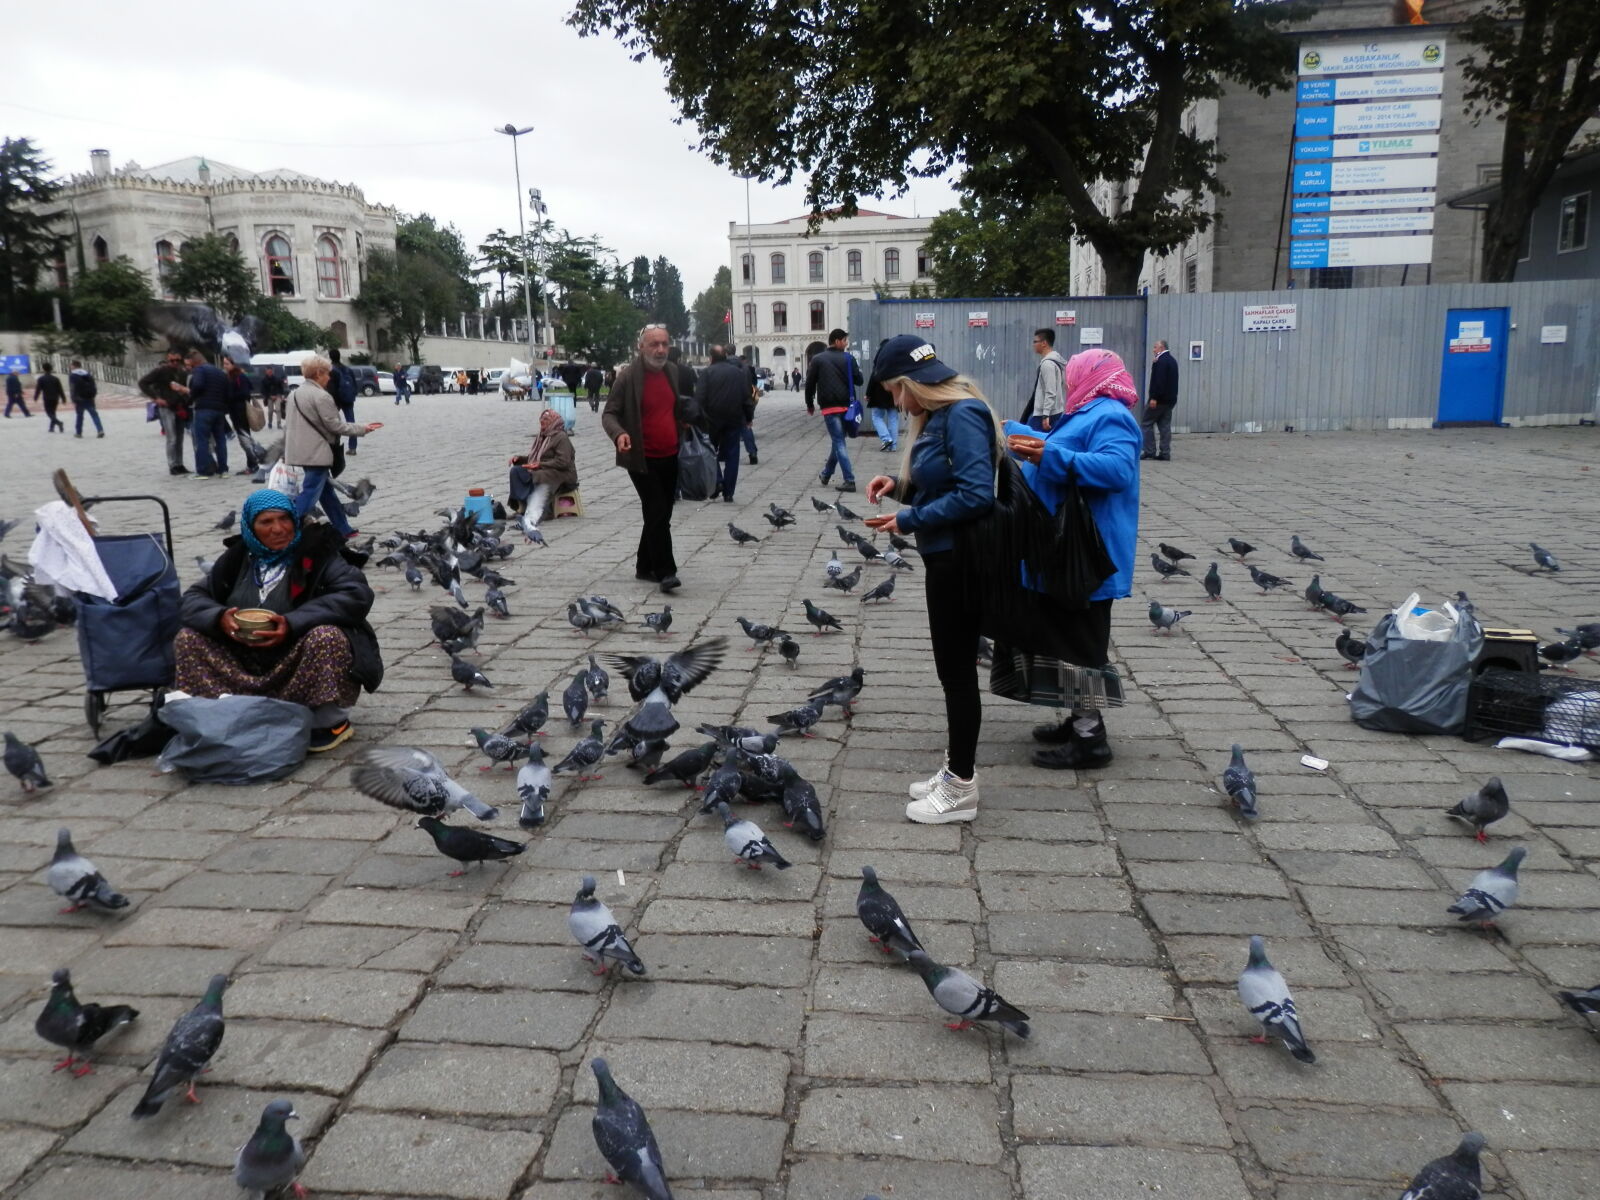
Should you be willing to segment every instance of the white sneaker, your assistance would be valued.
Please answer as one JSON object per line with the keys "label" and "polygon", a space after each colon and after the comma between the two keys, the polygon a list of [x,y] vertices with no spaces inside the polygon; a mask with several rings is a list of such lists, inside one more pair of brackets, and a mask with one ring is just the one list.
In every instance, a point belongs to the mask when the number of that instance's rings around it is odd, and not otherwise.
{"label": "white sneaker", "polygon": [[971,780],[963,781],[945,769],[940,774],[932,789],[925,798],[914,801],[906,806],[906,816],[913,822],[927,824],[939,824],[974,820],[976,816],[979,796],[976,773]]}
{"label": "white sneaker", "polygon": [[928,779],[912,783],[908,789],[909,794],[913,800],[923,800],[933,791],[938,782],[945,775],[948,765],[948,757],[946,757],[941,764],[940,768],[933,773]]}

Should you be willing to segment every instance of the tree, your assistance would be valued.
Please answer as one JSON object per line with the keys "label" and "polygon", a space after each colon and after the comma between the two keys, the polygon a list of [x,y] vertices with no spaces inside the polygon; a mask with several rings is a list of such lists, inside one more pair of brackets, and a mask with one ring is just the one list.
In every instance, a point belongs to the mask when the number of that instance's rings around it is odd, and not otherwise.
{"label": "tree", "polygon": [[257,352],[283,352],[306,349],[325,349],[335,345],[337,340],[332,328],[325,328],[296,316],[281,299],[256,293],[245,311],[263,321],[264,332],[257,345],[252,348]]}
{"label": "tree", "polygon": [[[1579,133],[1600,107],[1600,27],[1592,0],[1494,0],[1466,19],[1465,39],[1474,49],[1461,61],[1467,82],[1465,98],[1475,122],[1489,118],[1504,123],[1498,197],[1488,207],[1484,223],[1481,274],[1485,281],[1511,281],[1532,214],[1566,154],[1580,141]],[[1581,144],[1592,144],[1597,138],[1590,134]]]}
{"label": "tree", "polygon": [[440,315],[475,308],[477,304],[477,292],[471,260],[461,233],[452,225],[440,226],[431,215],[425,213],[403,219],[396,228],[396,254],[402,258],[414,257],[432,262],[452,281],[452,299],[438,309]]}
{"label": "tree", "polygon": [[642,312],[648,313],[653,311],[655,303],[655,293],[651,273],[651,262],[644,254],[632,258],[628,286],[628,295],[634,306]]}
{"label": "tree", "polygon": [[566,315],[563,331],[563,343],[568,353],[610,367],[629,358],[636,341],[642,316],[629,297],[614,288],[579,295]]}
{"label": "tree", "polygon": [[[699,148],[742,173],[788,184],[798,168],[806,172],[814,222],[832,210],[856,212],[857,198],[965,166],[963,185],[977,195],[1022,201],[1053,193],[1065,200],[1072,232],[1090,241],[1105,263],[1108,292],[1134,292],[1145,252],[1170,250],[1210,223],[1204,196],[1216,188],[1217,147],[1183,128],[1186,107],[1234,83],[1265,94],[1287,82],[1294,48],[1274,31],[1306,8],[1247,0],[1086,0],[1082,4],[1042,5],[1033,0],[995,0],[983,6],[950,0],[838,0],[746,0],[733,20],[724,0],[577,0],[568,21],[584,35],[615,34],[638,60],[651,54],[666,65],[669,91],[683,116],[701,129]],[[1121,211],[1103,212],[1094,201],[1096,181],[1136,179],[1131,200]]]}
{"label": "tree", "polygon": [[353,306],[365,316],[382,322],[391,334],[408,342],[412,361],[420,361],[420,339],[426,331],[428,316],[449,313],[459,300],[457,282],[443,265],[433,258],[411,252],[375,250],[369,254],[366,281]]}
{"label": "tree", "polygon": [[665,256],[657,256],[652,265],[652,283],[654,295],[654,304],[651,314],[652,321],[666,325],[669,333],[675,340],[689,333],[689,315],[685,306],[681,273]]}
{"label": "tree", "polygon": [[61,189],[51,175],[52,165],[28,138],[6,138],[0,142],[0,322],[13,329],[38,313],[39,279],[60,250],[63,238],[52,230],[53,215],[40,211]]}
{"label": "tree", "polygon": [[180,300],[197,300],[210,306],[221,316],[234,320],[251,311],[262,294],[257,271],[248,264],[235,247],[219,235],[212,233],[183,243],[177,262],[172,265],[165,277],[166,290]]}
{"label": "tree", "polygon": [[693,325],[696,336],[707,342],[719,342],[727,340],[731,332],[731,324],[726,321],[732,309],[732,284],[730,267],[724,265],[717,269],[711,286],[699,293],[692,306]]}
{"label": "tree", "polygon": [[152,298],[148,275],[124,255],[79,275],[73,283],[68,305],[68,320],[72,352],[83,357],[120,358],[128,341],[147,345],[153,336],[146,323],[145,310]]}
{"label": "tree", "polygon": [[[507,277],[520,281],[524,274],[524,257],[522,244],[518,236],[509,234],[502,229],[497,229],[488,235],[478,248],[485,269],[493,272],[499,276],[499,299],[502,305],[506,303],[505,286]],[[513,298],[520,301],[520,294]]]}
{"label": "tree", "polygon": [[963,197],[958,207],[940,212],[931,223],[926,245],[933,259],[933,275],[939,294],[946,297],[1041,296],[1068,294],[1070,288],[1069,243],[1070,216],[1059,197],[1044,197],[1024,205],[1001,200],[983,201],[970,195]]}

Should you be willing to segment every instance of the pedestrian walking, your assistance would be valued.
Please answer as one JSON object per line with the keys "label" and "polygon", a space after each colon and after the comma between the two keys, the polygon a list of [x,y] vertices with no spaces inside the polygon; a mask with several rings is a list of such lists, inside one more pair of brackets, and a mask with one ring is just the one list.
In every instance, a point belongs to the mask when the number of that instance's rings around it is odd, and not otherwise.
{"label": "pedestrian walking", "polygon": [[40,371],[35,378],[35,391],[34,398],[37,402],[42,401],[45,413],[49,421],[46,433],[65,432],[66,426],[57,416],[57,409],[64,397],[64,390],[60,379],[52,373],[52,363],[42,362]]}
{"label": "pedestrian walking", "polygon": [[1054,348],[1056,334],[1053,328],[1046,327],[1034,330],[1033,351],[1039,358],[1031,394],[1024,411],[1023,422],[1038,431],[1048,432],[1060,417],[1063,410],[1065,360]]}
{"label": "pedestrian walking", "polygon": [[733,503],[738,477],[742,431],[753,421],[755,403],[744,368],[729,358],[726,346],[712,345],[709,352],[710,365],[699,374],[694,393],[697,405],[706,423],[718,457],[718,482],[713,497],[720,495],[726,502]]}
{"label": "pedestrian walking", "polygon": [[73,359],[69,375],[69,393],[76,411],[75,436],[82,439],[85,415],[89,415],[100,439],[105,436],[103,425],[96,409],[97,385],[91,373],[83,367],[81,361]]}
{"label": "pedestrian walking", "polygon": [[179,350],[168,350],[162,364],[140,378],[138,389],[156,405],[156,414],[162,428],[170,475],[179,476],[190,474],[183,462],[183,451],[190,427],[192,415],[186,383],[187,379],[183,356]]}
{"label": "pedestrian walking", "polygon": [[790,375],[791,381],[791,390],[798,391],[801,389],[803,377],[802,373],[798,367],[794,367],[791,371]]}
{"label": "pedestrian walking", "polygon": [[195,448],[195,473],[202,478],[220,478],[228,475],[227,446],[228,418],[232,400],[232,384],[224,370],[210,363],[201,349],[194,348],[184,357],[188,368],[188,384],[182,385],[193,412],[193,437]]}
{"label": "pedestrian walking", "polygon": [[843,418],[863,381],[859,365],[845,347],[849,336],[844,329],[833,329],[828,336],[828,348],[814,356],[809,365],[805,381],[805,401],[808,414],[819,408],[830,440],[830,452],[817,478],[824,486],[828,485],[836,466],[844,477],[840,492],[855,492],[854,471],[846,450]]}
{"label": "pedestrian walking", "polygon": [[868,393],[867,404],[876,433],[880,440],[880,452],[891,452],[897,449],[899,434],[899,411],[886,391],[881,391],[876,395]]}
{"label": "pedestrian walking", "polygon": [[24,418],[33,415],[28,409],[24,399],[24,389],[20,378],[16,370],[13,368],[7,371],[5,382],[6,402],[4,417],[8,419],[12,416],[12,407],[20,408]]}
{"label": "pedestrian walking", "polygon": [[224,371],[228,378],[230,392],[229,399],[228,418],[239,445],[246,458],[246,467],[238,471],[238,475],[254,475],[259,467],[259,457],[255,451],[256,444],[249,423],[249,413],[253,390],[249,378],[230,356],[224,355],[222,361]]}
{"label": "pedestrian walking", "polygon": [[677,485],[680,426],[687,423],[689,402],[679,391],[676,366],[668,361],[670,338],[664,325],[647,325],[639,334],[638,351],[630,363],[618,372],[602,414],[602,427],[617,449],[616,464],[628,471],[641,503],[642,525],[636,557],[636,579],[658,583],[663,592],[671,593],[681,586],[673,550],[671,520]]}
{"label": "pedestrian walking", "polygon": [[395,399],[394,404],[398,407],[403,400],[408,407],[410,403],[412,391],[406,371],[403,367],[393,373],[393,377],[395,385]]}
{"label": "pedestrian walking", "polygon": [[284,378],[277,374],[275,366],[269,365],[264,368],[261,386],[262,400],[266,410],[267,419],[266,428],[273,429],[275,421],[281,425],[285,419],[284,407],[286,387]]}
{"label": "pedestrian walking", "polygon": [[289,400],[283,460],[290,466],[302,468],[301,490],[295,499],[295,517],[298,522],[320,504],[334,530],[348,539],[360,532],[352,529],[337,493],[331,485],[335,456],[341,437],[355,438],[379,431],[381,423],[361,425],[342,422],[338,404],[327,389],[334,368],[330,358],[314,354],[302,359],[301,370],[304,381]]}
{"label": "pedestrian walking", "polygon": [[757,465],[759,461],[756,439],[753,430],[753,418],[754,406],[758,404],[762,393],[757,383],[755,371],[746,355],[735,356],[733,352],[734,348],[729,346],[729,357],[738,363],[745,374],[752,401],[752,418],[740,428],[740,439],[748,457],[748,463],[752,466]]}
{"label": "pedestrian walking", "polygon": [[1143,418],[1143,451],[1140,458],[1161,461],[1170,461],[1171,427],[1172,413],[1178,399],[1179,373],[1177,362],[1164,340],[1157,340],[1152,347],[1153,359],[1150,372],[1147,406]]}
{"label": "pedestrian walking", "polygon": [[[342,363],[341,354],[339,348],[330,348],[328,356],[330,367],[330,379],[327,389],[334,398],[341,414],[347,423],[355,424],[355,402],[357,394],[357,384],[353,371]],[[358,452],[356,439],[353,435],[349,440],[346,453],[353,455]]]}
{"label": "pedestrian walking", "polygon": [[592,412],[598,412],[602,387],[605,381],[604,374],[596,364],[589,363],[582,380],[588,402],[590,403]]}

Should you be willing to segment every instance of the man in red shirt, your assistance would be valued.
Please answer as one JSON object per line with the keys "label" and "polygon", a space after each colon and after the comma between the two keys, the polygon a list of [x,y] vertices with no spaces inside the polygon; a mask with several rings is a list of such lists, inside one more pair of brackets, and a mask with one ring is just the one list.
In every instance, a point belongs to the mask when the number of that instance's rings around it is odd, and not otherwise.
{"label": "man in red shirt", "polygon": [[680,585],[672,546],[671,517],[677,488],[680,425],[688,420],[685,398],[680,395],[677,366],[669,361],[670,337],[664,325],[647,325],[640,333],[637,355],[616,376],[602,415],[602,427],[615,444],[618,465],[628,470],[641,502],[642,526],[636,559],[636,579],[659,583],[662,592],[674,592]]}

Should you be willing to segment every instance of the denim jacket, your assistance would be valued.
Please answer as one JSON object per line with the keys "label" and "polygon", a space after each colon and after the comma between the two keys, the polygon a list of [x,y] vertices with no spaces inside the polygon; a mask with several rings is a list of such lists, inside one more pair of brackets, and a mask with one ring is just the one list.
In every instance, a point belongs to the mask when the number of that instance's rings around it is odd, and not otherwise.
{"label": "denim jacket", "polygon": [[906,505],[897,512],[899,529],[915,535],[918,550],[923,554],[954,550],[953,525],[985,515],[994,502],[995,456],[994,425],[987,404],[975,399],[965,399],[931,413],[910,452],[910,486],[905,490]]}

